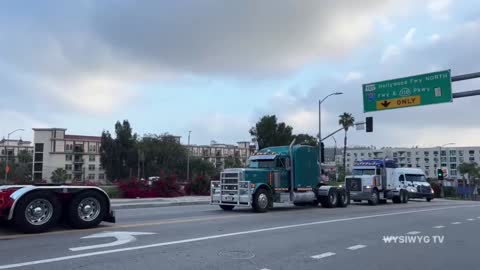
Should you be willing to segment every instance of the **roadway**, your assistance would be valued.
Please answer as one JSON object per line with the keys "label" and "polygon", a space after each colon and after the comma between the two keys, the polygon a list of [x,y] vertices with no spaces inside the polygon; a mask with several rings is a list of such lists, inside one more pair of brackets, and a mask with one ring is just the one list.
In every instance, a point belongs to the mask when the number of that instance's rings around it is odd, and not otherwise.
{"label": "roadway", "polygon": [[[114,225],[105,224],[98,228],[86,230],[68,230],[60,228],[54,231],[37,235],[27,235],[17,234],[9,228],[0,228],[0,269],[90,269],[230,269],[275,270],[286,269],[452,269],[461,267],[480,268],[480,262],[476,256],[479,243],[480,203],[474,202],[435,200],[430,203],[420,200],[402,204],[394,204],[371,206],[364,204],[355,204],[345,208],[330,209],[306,207],[282,206],[263,214],[254,214],[248,208],[225,213],[217,207],[206,205],[153,208],[127,209],[117,211],[118,222]],[[384,236],[405,236],[418,243],[384,243]],[[96,234],[99,238],[84,238]]]}

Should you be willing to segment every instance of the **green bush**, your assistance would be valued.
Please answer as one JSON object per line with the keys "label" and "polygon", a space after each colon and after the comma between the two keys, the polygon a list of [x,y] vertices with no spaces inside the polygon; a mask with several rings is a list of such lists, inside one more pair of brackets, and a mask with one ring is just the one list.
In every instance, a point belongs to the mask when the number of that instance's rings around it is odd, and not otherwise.
{"label": "green bush", "polygon": [[444,196],[447,197],[456,197],[457,195],[457,191],[455,187],[444,187]]}

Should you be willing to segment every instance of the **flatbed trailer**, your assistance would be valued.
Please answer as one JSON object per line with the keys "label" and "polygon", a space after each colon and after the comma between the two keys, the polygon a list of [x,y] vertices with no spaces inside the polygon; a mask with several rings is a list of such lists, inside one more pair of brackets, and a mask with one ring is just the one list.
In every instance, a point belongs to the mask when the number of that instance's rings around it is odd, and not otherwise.
{"label": "flatbed trailer", "polygon": [[14,224],[15,228],[25,233],[38,233],[46,231],[54,227],[61,221],[65,220],[72,228],[79,229],[83,229],[95,227],[103,221],[114,223],[115,219],[114,211],[111,208],[110,198],[106,192],[98,187],[84,186],[54,185],[46,184],[44,185],[6,185],[0,186],[0,222],[9,222]]}

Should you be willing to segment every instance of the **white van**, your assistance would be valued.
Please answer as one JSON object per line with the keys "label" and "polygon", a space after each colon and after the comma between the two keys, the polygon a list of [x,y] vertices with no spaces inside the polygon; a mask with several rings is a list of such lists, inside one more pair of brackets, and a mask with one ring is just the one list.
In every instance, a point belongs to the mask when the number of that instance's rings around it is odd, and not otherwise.
{"label": "white van", "polygon": [[421,169],[417,168],[397,168],[394,170],[394,174],[398,181],[399,185],[403,185],[403,187],[407,189],[409,198],[425,198],[429,203],[434,197],[434,192],[430,184],[426,180],[425,173]]}

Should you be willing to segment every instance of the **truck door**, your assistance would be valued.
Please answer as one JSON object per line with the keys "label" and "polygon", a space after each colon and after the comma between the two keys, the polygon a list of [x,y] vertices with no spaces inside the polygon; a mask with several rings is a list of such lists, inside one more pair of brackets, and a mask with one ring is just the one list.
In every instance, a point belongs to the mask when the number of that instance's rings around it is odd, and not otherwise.
{"label": "truck door", "polygon": [[402,174],[404,173],[400,174],[399,179],[399,188],[406,189],[407,185],[407,183],[406,183],[404,174]]}

